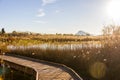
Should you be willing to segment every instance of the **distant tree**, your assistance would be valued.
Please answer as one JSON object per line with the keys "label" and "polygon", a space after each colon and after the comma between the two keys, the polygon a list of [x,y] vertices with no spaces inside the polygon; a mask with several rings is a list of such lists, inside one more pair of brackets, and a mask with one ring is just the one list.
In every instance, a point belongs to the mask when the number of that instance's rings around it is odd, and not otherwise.
{"label": "distant tree", "polygon": [[104,26],[103,30],[102,28],[103,35],[120,35],[120,26],[118,25],[119,26],[113,25],[107,25],[109,26]]}
{"label": "distant tree", "polygon": [[111,26],[104,26],[103,31],[102,29],[103,35],[109,35],[113,34],[113,31]]}
{"label": "distant tree", "polygon": [[11,33],[15,34],[14,33],[16,34],[18,32],[14,31]]}
{"label": "distant tree", "polygon": [[15,32],[14,30],[12,33],[12,36],[16,36],[17,34],[16,30]]}
{"label": "distant tree", "polygon": [[4,34],[5,34],[5,30],[6,29],[2,28],[1,33]]}

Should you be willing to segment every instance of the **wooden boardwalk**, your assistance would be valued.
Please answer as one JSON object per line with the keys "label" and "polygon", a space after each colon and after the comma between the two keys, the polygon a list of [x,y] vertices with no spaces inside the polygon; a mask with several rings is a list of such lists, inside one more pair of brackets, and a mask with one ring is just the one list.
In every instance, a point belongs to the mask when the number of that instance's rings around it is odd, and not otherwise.
{"label": "wooden boardwalk", "polygon": [[[10,67],[16,68],[16,67],[15,65],[21,66],[30,68],[34,70],[35,72],[36,80],[82,80],[82,78],[81,78],[71,69],[63,65],[58,64],[54,63],[52,63],[48,62],[35,59],[31,58],[18,56],[19,57],[8,55],[0,55],[0,59],[5,60],[3,61],[9,62]],[[27,70],[30,71],[32,70]],[[11,62],[11,66],[10,64]],[[12,64],[16,64],[14,65]],[[30,73],[32,73],[31,71]],[[34,72],[33,73],[34,75]]]}

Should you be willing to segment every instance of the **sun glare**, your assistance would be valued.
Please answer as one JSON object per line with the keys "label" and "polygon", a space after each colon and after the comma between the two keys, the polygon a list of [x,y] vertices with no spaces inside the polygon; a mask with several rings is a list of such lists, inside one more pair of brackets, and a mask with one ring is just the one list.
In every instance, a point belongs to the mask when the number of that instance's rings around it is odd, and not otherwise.
{"label": "sun glare", "polygon": [[109,17],[113,19],[113,20],[120,19],[120,0],[113,0],[111,1],[110,1],[107,7],[107,10]]}

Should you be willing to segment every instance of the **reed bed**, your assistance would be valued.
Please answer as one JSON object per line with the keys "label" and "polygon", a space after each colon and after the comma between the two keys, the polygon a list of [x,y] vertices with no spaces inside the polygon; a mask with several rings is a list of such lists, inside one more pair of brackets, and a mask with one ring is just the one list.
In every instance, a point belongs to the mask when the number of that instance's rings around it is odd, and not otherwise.
{"label": "reed bed", "polygon": [[120,46],[120,42],[119,38],[115,37],[117,38],[106,38],[106,40],[105,40],[100,43],[105,45],[101,47],[86,47],[80,48],[82,47],[77,47],[73,49],[59,49],[57,48],[53,49],[49,48],[45,48],[45,49],[36,47],[28,48],[26,47],[22,48],[18,48],[9,50],[8,54],[14,54],[24,56],[35,58],[42,60],[50,61],[53,62],[63,64],[73,69],[85,80],[120,80],[119,73],[120,75]]}
{"label": "reed bed", "polygon": [[[119,73],[120,75],[120,44],[120,37],[118,36],[97,36],[85,36],[87,37],[81,36],[77,36],[53,35],[37,35],[17,36],[11,36],[7,35],[5,36],[1,36],[0,39],[0,50],[9,54],[13,54],[18,55],[30,57],[53,62],[63,64],[73,69],[85,80],[120,80]],[[69,48],[61,48],[63,49],[47,47],[44,49],[45,48],[35,47],[30,47],[28,46],[33,46],[39,44],[55,44],[59,46],[59,45],[74,44],[89,43],[89,42],[94,44],[94,43],[98,44],[98,43],[102,45],[101,47],[82,47],[82,48],[78,46],[73,49]],[[20,46],[13,49],[8,49],[7,47],[11,45],[16,46]]]}

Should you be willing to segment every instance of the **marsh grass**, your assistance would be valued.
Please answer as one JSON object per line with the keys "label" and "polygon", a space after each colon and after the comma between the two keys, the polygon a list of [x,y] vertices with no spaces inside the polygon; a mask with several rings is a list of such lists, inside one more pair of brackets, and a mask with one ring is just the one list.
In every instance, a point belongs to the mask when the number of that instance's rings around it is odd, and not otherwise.
{"label": "marsh grass", "polygon": [[[14,50],[9,50],[9,54],[15,54],[19,55],[26,56],[39,59],[41,60],[52,61],[50,62],[60,63],[72,68],[73,69],[85,80],[119,80],[120,78],[119,76],[120,72],[120,46],[120,42],[119,38],[112,38],[114,39],[108,38],[107,40],[100,42],[104,44],[104,46],[102,47],[97,48],[95,47],[88,47],[82,48],[78,47],[74,49],[54,49],[48,48],[44,49],[40,48],[28,48],[24,47],[23,49],[19,48],[13,49]],[[98,67],[98,68],[94,70],[93,70],[92,74],[91,74],[90,70],[92,65],[94,65],[94,68]],[[94,63],[98,63],[96,62],[101,63],[96,66]],[[93,74],[95,74],[97,75],[92,75]],[[104,65],[104,66],[102,65],[103,63]],[[98,69],[99,68],[100,66],[100,69]]]}
{"label": "marsh grass", "polygon": [[[73,49],[68,48],[58,49],[59,48],[52,49],[49,47],[48,47],[45,49],[37,47],[33,47],[27,48],[26,46],[28,46],[41,43],[45,43],[49,44],[54,43],[58,45],[61,44],[74,44],[72,43],[80,44],[82,39],[84,40],[84,38],[80,39],[78,37],[78,40],[73,37],[61,37],[64,39],[60,39],[60,40],[54,36],[51,37],[46,35],[47,37],[44,38],[39,36],[39,39],[38,37],[34,37],[31,39],[24,39],[24,38],[20,40],[21,39],[16,38],[11,42],[6,42],[5,44],[1,43],[4,47],[0,47],[6,49],[6,45],[24,46],[25,47],[21,48],[17,47],[16,49],[11,49],[7,50],[7,53],[12,54],[13,54],[30,57],[35,58],[42,60],[51,61],[51,62],[60,63],[65,65],[73,69],[85,80],[120,80],[119,73],[120,75],[120,44],[120,40],[118,36],[104,36],[104,39],[103,37],[98,39],[96,37],[95,40],[97,40],[104,46],[100,47],[82,47],[77,47]],[[94,40],[94,39],[92,39],[93,41],[91,42],[95,43]],[[70,41],[69,43],[69,39],[71,39]],[[86,37],[85,39],[87,39]],[[50,38],[50,42],[49,40]],[[72,41],[73,39],[73,43]]]}

